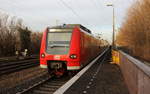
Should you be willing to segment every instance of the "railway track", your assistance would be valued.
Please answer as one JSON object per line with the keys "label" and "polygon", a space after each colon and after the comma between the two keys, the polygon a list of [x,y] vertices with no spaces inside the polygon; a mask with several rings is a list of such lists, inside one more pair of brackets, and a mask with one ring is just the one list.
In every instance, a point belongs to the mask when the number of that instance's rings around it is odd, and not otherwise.
{"label": "railway track", "polygon": [[38,66],[39,64],[39,59],[30,59],[32,60],[27,60],[19,61],[15,62],[17,61],[13,62],[1,62],[0,65],[0,76],[6,74],[14,72],[19,71],[23,69],[29,68],[34,66]]}
{"label": "railway track", "polygon": [[58,79],[54,78],[55,77],[48,75],[50,76],[45,77],[39,81],[35,81],[37,80],[35,78],[33,82],[36,82],[31,85],[30,84],[24,87],[23,85],[19,87],[23,89],[17,90],[16,94],[52,94],[56,92],[60,92],[60,88],[61,89],[65,90],[63,92],[68,88],[79,79],[81,75],[82,75],[96,62],[99,58],[103,58],[107,50],[105,51],[100,55],[96,58],[89,64],[78,73],[73,77],[74,76],[70,77],[72,76],[66,76],[66,75]]}
{"label": "railway track", "polygon": [[36,84],[31,87],[29,87],[29,88],[24,90],[24,91],[16,93],[19,94],[52,94],[59,88],[63,85],[70,79],[72,78],[68,76],[63,76],[65,77],[59,78],[49,77],[49,78],[42,81]]}
{"label": "railway track", "polygon": [[10,62],[15,62],[20,61],[27,60],[31,59],[29,60],[39,58],[39,56],[35,56],[25,57],[19,57],[22,59],[20,59],[15,56],[11,57],[6,57],[0,58],[0,63],[7,62],[7,63]]}

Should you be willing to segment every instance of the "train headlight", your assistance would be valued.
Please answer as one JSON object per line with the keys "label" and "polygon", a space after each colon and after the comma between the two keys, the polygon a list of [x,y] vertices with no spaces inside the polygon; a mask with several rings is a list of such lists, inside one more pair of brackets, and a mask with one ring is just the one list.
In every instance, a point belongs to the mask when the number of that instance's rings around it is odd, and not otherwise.
{"label": "train headlight", "polygon": [[71,59],[76,59],[78,57],[74,54],[73,54],[71,55],[70,56]]}
{"label": "train headlight", "polygon": [[45,56],[44,52],[43,54],[42,52],[41,57],[44,58]]}

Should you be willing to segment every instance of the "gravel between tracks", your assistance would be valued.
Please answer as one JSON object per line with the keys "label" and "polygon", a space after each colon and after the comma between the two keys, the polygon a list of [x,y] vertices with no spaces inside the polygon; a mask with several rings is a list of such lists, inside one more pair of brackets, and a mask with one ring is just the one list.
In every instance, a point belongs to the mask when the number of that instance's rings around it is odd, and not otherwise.
{"label": "gravel between tracks", "polygon": [[2,93],[3,94],[10,94],[15,93],[22,90],[27,87],[35,83],[37,82],[35,81],[39,81],[48,76],[49,76],[47,71],[46,69],[42,69],[38,66],[39,67],[34,67],[23,70],[18,72],[12,73],[8,75],[4,75],[0,77],[0,94]]}

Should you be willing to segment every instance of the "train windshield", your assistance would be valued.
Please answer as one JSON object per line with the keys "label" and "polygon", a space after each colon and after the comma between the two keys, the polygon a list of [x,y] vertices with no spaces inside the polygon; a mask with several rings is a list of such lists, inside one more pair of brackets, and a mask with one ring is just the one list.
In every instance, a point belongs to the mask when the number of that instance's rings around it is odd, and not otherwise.
{"label": "train windshield", "polygon": [[68,54],[69,50],[70,43],[72,32],[49,32],[47,36],[47,53],[52,54]]}

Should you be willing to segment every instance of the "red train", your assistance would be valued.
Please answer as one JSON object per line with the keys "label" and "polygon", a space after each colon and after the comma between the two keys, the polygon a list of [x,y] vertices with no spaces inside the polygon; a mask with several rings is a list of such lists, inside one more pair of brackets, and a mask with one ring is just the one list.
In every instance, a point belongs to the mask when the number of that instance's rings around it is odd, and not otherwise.
{"label": "red train", "polygon": [[79,70],[86,65],[94,58],[100,53],[100,40],[96,38],[92,35],[90,30],[79,24],[65,24],[67,25],[53,27],[51,28],[47,28],[43,34],[40,53],[40,66],[43,68],[48,68],[49,71],[54,73],[57,75],[64,75],[62,74],[66,71],[74,71]]}

